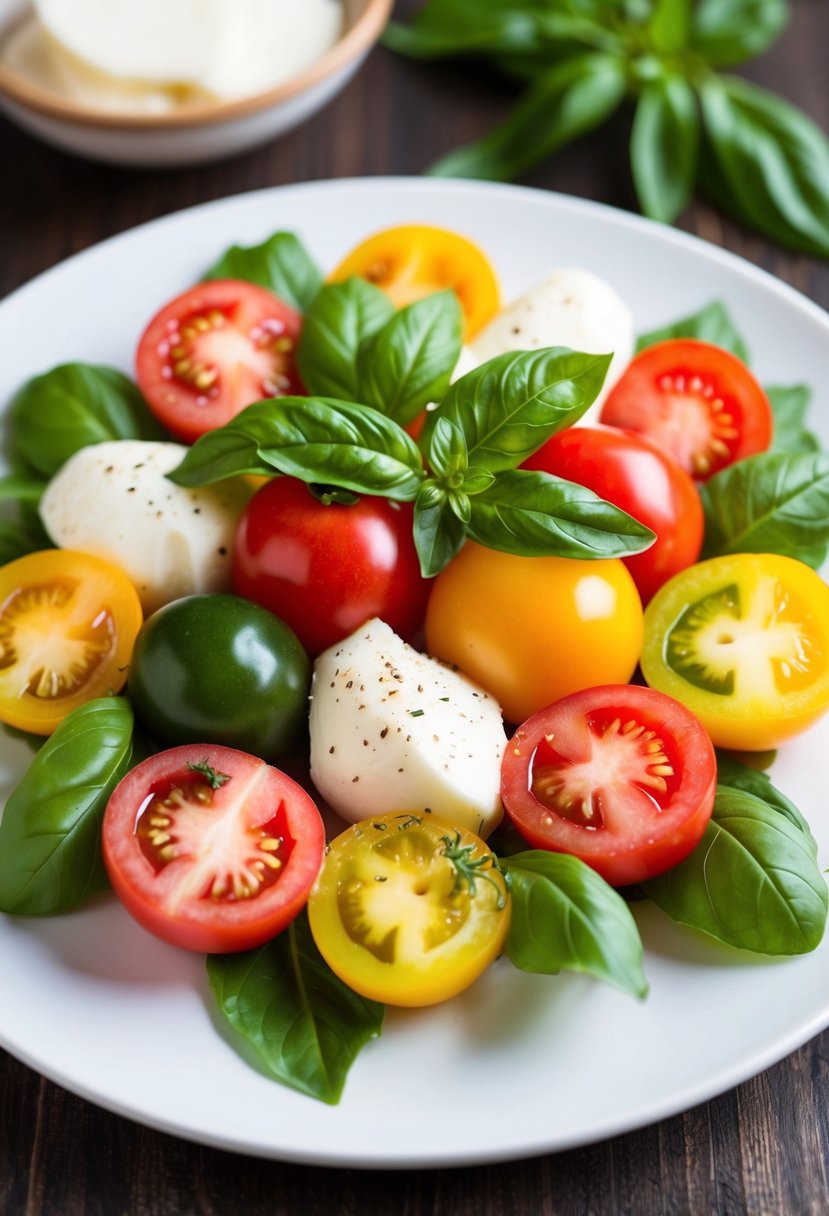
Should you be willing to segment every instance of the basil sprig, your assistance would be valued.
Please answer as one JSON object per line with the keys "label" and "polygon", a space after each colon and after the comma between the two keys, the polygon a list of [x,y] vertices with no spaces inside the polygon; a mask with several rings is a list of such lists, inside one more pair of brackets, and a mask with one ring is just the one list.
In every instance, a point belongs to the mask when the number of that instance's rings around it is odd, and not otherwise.
{"label": "basil sprig", "polygon": [[364,1045],[381,1034],[385,1007],[358,995],[338,979],[318,953],[304,911],[285,931],[259,949],[241,954],[209,955],[206,968],[212,992],[234,1038],[266,1073],[288,1086],[332,1105],[339,1101],[350,1066]]}
{"label": "basil sprig", "polygon": [[420,60],[458,56],[482,56],[497,70],[518,79],[525,87],[506,121],[478,141],[449,153],[430,168],[431,174],[508,180],[522,175],[562,147],[607,121],[626,98],[634,111],[629,155],[634,185],[643,214],[672,223],[698,186],[732,216],[789,247],[829,257],[829,143],[816,125],[794,106],[769,92],[719,70],[741,64],[767,50],[781,34],[789,14],[786,0],[555,0],[540,5],[536,0],[427,0],[407,25],[391,23],[384,39],[393,50]]}
{"label": "basil sprig", "polygon": [[[467,535],[490,547],[522,556],[619,557],[643,550],[653,541],[653,532],[590,491],[549,475],[515,468],[554,433],[577,420],[597,396],[610,358],[554,348],[500,356],[451,385],[441,406],[430,415],[418,445],[395,420],[372,406],[328,397],[281,398],[254,403],[225,426],[201,436],[170,476],[177,484],[194,487],[244,473],[289,474],[314,485],[414,502],[414,537],[424,577],[436,575],[457,552]],[[358,342],[359,316],[352,316],[351,338],[335,342],[333,355],[323,353],[322,381],[358,384],[370,374],[378,399],[388,397],[401,417],[430,394],[427,390],[449,379],[459,347],[459,326],[450,327],[450,339],[444,342],[436,332],[436,319],[458,308],[447,293],[428,304],[412,305],[403,324],[399,313]],[[328,316],[332,298],[324,289],[308,317]],[[352,307],[370,297],[340,294],[336,298]],[[317,326],[314,343],[321,342],[322,327]],[[420,374],[418,350],[426,368]]]}

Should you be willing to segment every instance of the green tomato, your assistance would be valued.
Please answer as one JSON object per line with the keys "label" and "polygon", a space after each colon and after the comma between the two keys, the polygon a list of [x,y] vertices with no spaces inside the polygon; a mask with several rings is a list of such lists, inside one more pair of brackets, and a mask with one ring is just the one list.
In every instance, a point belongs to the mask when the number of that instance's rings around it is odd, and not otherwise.
{"label": "green tomato", "polygon": [[170,603],[149,617],[138,634],[127,686],[138,718],[151,738],[167,746],[191,743],[218,743],[251,753],[269,761],[289,748],[306,719],[310,674],[310,661],[293,631],[271,612],[242,598],[218,594],[193,596]]}

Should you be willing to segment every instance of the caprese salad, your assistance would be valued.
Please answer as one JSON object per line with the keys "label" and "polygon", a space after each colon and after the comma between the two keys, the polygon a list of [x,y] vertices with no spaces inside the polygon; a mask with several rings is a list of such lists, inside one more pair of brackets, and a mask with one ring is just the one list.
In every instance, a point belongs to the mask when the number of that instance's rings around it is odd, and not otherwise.
{"label": "caprese salad", "polygon": [[725,307],[718,303],[636,340],[632,315],[613,288],[584,269],[558,269],[503,310],[489,258],[465,237],[415,224],[371,235],[325,278],[295,234],[278,233],[258,247],[229,249],[198,283],[164,305],[138,338],[134,380],[113,368],[65,363],[22,385],[6,414],[13,471],[1,484],[19,516],[0,525],[0,723],[30,740],[36,755],[0,819],[0,910],[12,916],[60,915],[111,886],[143,928],[176,946],[208,954],[209,983],[229,1026],[275,1079],[333,1103],[361,1046],[380,1033],[385,1005],[428,1005],[462,992],[500,955],[532,972],[582,971],[642,998],[648,990],[632,903],[648,897],[673,919],[739,949],[784,956],[815,949],[824,932],[829,896],[804,816],[765,776],[768,754],[829,709],[829,589],[818,572],[829,547],[829,459],[805,425],[808,389],[760,386]]}

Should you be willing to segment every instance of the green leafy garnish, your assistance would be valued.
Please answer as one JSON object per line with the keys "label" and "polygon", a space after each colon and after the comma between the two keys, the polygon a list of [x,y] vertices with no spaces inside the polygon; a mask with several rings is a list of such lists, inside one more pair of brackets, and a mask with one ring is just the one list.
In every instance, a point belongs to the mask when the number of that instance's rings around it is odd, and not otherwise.
{"label": "green leafy garnish", "polygon": [[215,790],[219,789],[231,779],[230,775],[221,772],[213,768],[209,763],[208,759],[206,758],[199,762],[187,762],[187,769],[202,776],[209,785],[211,789]]}

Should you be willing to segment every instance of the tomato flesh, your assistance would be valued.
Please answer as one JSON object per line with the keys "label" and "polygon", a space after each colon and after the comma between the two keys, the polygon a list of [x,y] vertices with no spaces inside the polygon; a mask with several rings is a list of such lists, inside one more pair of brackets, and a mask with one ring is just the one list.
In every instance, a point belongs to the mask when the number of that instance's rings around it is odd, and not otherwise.
{"label": "tomato flesh", "polygon": [[291,779],[256,758],[230,748],[198,745],[175,748],[155,755],[133,769],[115,788],[104,815],[103,839],[104,859],[115,891],[138,922],[165,941],[197,952],[223,952],[255,948],[281,931],[302,909],[323,857],[324,833],[321,817],[311,798]]}
{"label": "tomato flesh", "polygon": [[692,476],[703,480],[738,460],[766,450],[770,446],[773,430],[773,415],[768,398],[751,371],[733,354],[710,344],[690,339],[675,339],[648,347],[636,356],[606,399],[601,412],[601,422],[643,434],[666,451]]}
{"label": "tomato flesh", "polygon": [[716,780],[716,764],[712,744],[698,720],[680,704],[651,689],[621,685],[587,689],[558,701],[532,717],[519,728],[506,750],[502,768],[502,797],[506,810],[523,836],[534,846],[569,853],[581,858],[614,886],[628,885],[653,877],[681,861],[698,843],[712,812]]}
{"label": "tomato flesh", "polygon": [[149,405],[174,436],[189,443],[208,431],[228,422],[246,406],[261,399],[304,392],[295,365],[294,353],[302,325],[301,316],[263,287],[235,280],[217,280],[196,286],[168,303],[151,321],[140,340],[137,353],[137,381]]}
{"label": "tomato flesh", "polygon": [[708,560],[676,576],[656,595],[646,611],[642,670],[648,683],[683,701],[699,716],[717,746],[747,750],[769,750],[807,728],[829,708],[829,589],[819,575],[799,561],[778,555],[738,554]]}
{"label": "tomato flesh", "polygon": [[504,880],[483,840],[436,817],[393,813],[355,824],[331,843],[307,907],[314,940],[330,967],[354,990],[371,999],[402,1006],[423,1006],[450,998],[470,985],[500,953],[509,925],[509,903]]}
{"label": "tomato flesh", "polygon": [[425,225],[408,225],[381,231],[368,238],[347,255],[330,277],[331,281],[342,281],[353,276],[361,277],[381,288],[399,309],[437,291],[452,289],[458,297],[465,317],[465,341],[471,338],[497,313],[499,306],[499,289],[495,273],[483,252],[468,239],[450,231]]}
{"label": "tomato flesh", "polygon": [[66,550],[48,550],[18,559],[0,568],[0,721],[23,730],[42,735],[50,734],[68,713],[84,702],[122,689],[134,645],[143,617],[138,594],[129,579],[117,568],[92,555]]}

